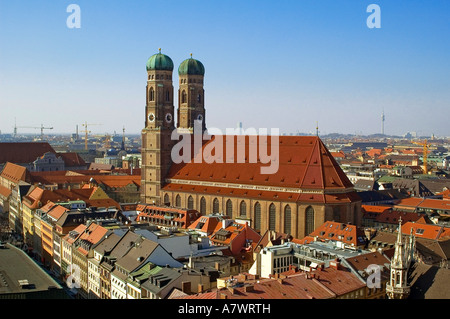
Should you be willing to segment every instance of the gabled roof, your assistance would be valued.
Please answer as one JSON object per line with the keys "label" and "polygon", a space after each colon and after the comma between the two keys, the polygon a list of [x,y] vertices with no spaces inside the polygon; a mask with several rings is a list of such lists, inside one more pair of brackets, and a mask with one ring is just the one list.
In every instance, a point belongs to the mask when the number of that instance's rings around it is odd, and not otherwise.
{"label": "gabled roof", "polygon": [[401,229],[403,234],[409,235],[412,229],[415,237],[420,238],[434,239],[435,240],[442,239],[450,236],[450,228],[442,226],[410,222],[406,222],[408,223],[403,224]]}
{"label": "gabled roof", "polygon": [[[348,193],[353,191],[353,185],[347,177],[323,143],[318,137],[304,136],[279,136],[279,164],[278,171],[273,174],[261,174],[261,168],[269,166],[269,164],[263,164],[259,155],[255,164],[250,155],[250,150],[261,142],[261,136],[242,136],[244,143],[236,136],[216,136],[205,142],[201,150],[202,154],[209,153],[206,149],[213,147],[212,143],[222,139],[224,147],[223,156],[218,158],[211,163],[207,163],[212,158],[206,158],[198,164],[195,159],[187,163],[172,164],[166,179],[171,181],[162,189],[171,190],[180,190],[176,184],[184,184],[180,181],[196,181],[228,184],[227,188],[223,189],[223,193],[236,192],[230,196],[245,196],[244,191],[249,193],[252,191],[238,188],[242,184],[256,186],[267,186],[293,189],[291,196],[294,196],[294,201],[302,201],[307,199],[304,194],[299,194],[296,190],[300,189],[307,190],[315,190],[340,191],[344,190]],[[258,191],[261,195],[273,198],[275,194]],[[270,136],[267,140],[267,151],[272,149]],[[192,192],[191,185],[186,185],[184,191]],[[237,157],[241,149],[246,152],[243,157]],[[233,146],[227,146],[226,139],[233,141]],[[272,192],[280,196],[285,196],[284,192]],[[227,150],[233,152],[232,157],[227,157]],[[209,191],[216,191],[213,187],[207,186]],[[192,140],[192,153],[195,145]],[[316,200],[324,201],[323,196]],[[310,193],[306,196],[315,196]],[[202,186],[197,191],[201,191]]]}
{"label": "gabled roof", "polygon": [[356,247],[365,245],[366,241],[366,237],[362,229],[354,225],[347,224],[336,222],[327,221],[312,232],[308,237],[318,237],[319,239],[337,241],[345,243],[345,244],[352,245]]}
{"label": "gabled roof", "polygon": [[203,232],[209,236],[209,235],[213,234],[216,229],[216,228],[221,226],[222,220],[227,219],[229,219],[229,217],[224,215],[212,214],[210,215],[202,216],[195,220],[192,224],[188,226],[188,229],[193,230],[195,230]]}
{"label": "gabled roof", "polygon": [[19,164],[26,164],[31,163],[44,154],[50,152],[56,154],[55,150],[51,147],[49,143],[45,142],[18,142],[16,143],[0,143],[0,163],[4,163],[9,162]]}
{"label": "gabled roof", "polygon": [[26,181],[28,182],[30,178],[28,170],[23,166],[17,165],[13,163],[9,162],[7,162],[4,167],[2,171],[0,176],[16,184],[20,181]]}
{"label": "gabled roof", "polygon": [[117,260],[116,265],[121,267],[129,272],[133,271],[143,263],[147,260],[147,259],[159,245],[158,243],[152,241],[145,238],[142,238],[133,244],[135,245],[121,258]]}

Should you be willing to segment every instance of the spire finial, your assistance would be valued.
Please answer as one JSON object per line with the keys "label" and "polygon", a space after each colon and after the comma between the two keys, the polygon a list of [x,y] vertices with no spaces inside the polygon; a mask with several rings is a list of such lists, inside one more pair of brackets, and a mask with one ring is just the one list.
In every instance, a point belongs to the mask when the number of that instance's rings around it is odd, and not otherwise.
{"label": "spire finial", "polygon": [[161,48],[159,48],[159,53],[161,53]]}
{"label": "spire finial", "polygon": [[193,54],[191,53],[190,53],[190,54],[191,59]]}

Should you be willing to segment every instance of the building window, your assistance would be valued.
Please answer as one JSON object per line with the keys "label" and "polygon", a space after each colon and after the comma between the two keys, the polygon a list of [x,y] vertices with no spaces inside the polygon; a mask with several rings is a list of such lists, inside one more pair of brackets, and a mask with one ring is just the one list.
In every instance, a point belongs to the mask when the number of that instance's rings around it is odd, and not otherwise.
{"label": "building window", "polygon": [[164,196],[164,204],[169,206],[170,205],[170,201],[169,196],[170,195],[166,194]]}
{"label": "building window", "polygon": [[170,93],[168,89],[166,92],[166,101],[169,102],[170,100]]}
{"label": "building window", "polygon": [[200,93],[199,93],[197,97],[197,102],[200,103],[201,103],[202,97]]}
{"label": "building window", "polygon": [[194,201],[192,196],[189,196],[188,199],[188,209],[193,209],[194,207]]}
{"label": "building window", "polygon": [[285,209],[284,210],[284,233],[289,234],[291,234],[292,231],[291,226],[291,209],[289,205],[286,205]]}
{"label": "building window", "polygon": [[306,208],[305,215],[305,235],[307,235],[311,234],[314,230],[314,211],[313,207],[309,206]]}
{"label": "building window", "polygon": [[200,201],[200,213],[204,215],[206,214],[206,200],[203,196]]}
{"label": "building window", "polygon": [[177,207],[181,207],[181,196],[179,195],[176,196],[175,206]]}
{"label": "building window", "polygon": [[257,202],[254,207],[254,229],[257,230],[261,230],[261,206],[259,202]]}
{"label": "building window", "polygon": [[216,198],[214,198],[213,203],[213,213],[219,213],[219,200]]}
{"label": "building window", "polygon": [[154,101],[155,97],[154,90],[152,86],[149,91],[149,101]]}
{"label": "building window", "polygon": [[186,93],[185,90],[183,90],[181,96],[181,103],[186,103],[187,99]]}
{"label": "building window", "polygon": [[272,203],[269,207],[269,230],[275,231],[276,223],[276,209],[274,204]]}
{"label": "building window", "polygon": [[340,207],[336,206],[334,207],[333,208],[333,220],[336,222],[340,222]]}
{"label": "building window", "polygon": [[245,201],[241,201],[240,206],[240,216],[246,216],[246,205]]}
{"label": "building window", "polygon": [[233,208],[232,206],[232,202],[229,198],[226,203],[226,214],[231,217]]}

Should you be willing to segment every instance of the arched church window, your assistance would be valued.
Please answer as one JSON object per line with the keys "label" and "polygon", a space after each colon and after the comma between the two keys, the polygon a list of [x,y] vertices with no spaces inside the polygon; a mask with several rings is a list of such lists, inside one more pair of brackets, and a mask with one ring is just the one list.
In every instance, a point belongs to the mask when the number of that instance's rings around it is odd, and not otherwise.
{"label": "arched church window", "polygon": [[204,215],[206,214],[206,199],[203,197],[201,197],[200,204],[200,213]]}
{"label": "arched church window", "polygon": [[258,231],[259,230],[261,230],[261,205],[257,202],[254,207],[254,229]]}
{"label": "arched church window", "polygon": [[197,102],[200,103],[201,103],[202,97],[200,93],[199,93],[197,97]]}
{"label": "arched church window", "polygon": [[219,200],[216,198],[214,198],[213,203],[213,213],[219,213]]}
{"label": "arched church window", "polygon": [[286,205],[285,209],[284,210],[284,233],[287,234],[291,234],[292,230],[291,229],[291,209],[289,205]]}
{"label": "arched church window", "polygon": [[189,196],[188,199],[188,209],[193,209],[194,207],[194,201],[192,196]]}
{"label": "arched church window", "polygon": [[185,103],[186,103],[187,98],[185,90],[183,90],[182,93],[181,99],[182,101],[180,102]]}
{"label": "arched church window", "polygon": [[311,234],[314,230],[314,211],[313,207],[309,206],[306,208],[305,215],[305,234],[307,235]]}
{"label": "arched church window", "polygon": [[166,101],[169,102],[170,100],[170,93],[168,89],[166,92]]}
{"label": "arched church window", "polygon": [[240,206],[240,216],[246,216],[246,205],[245,201],[241,201]]}
{"label": "arched church window", "polygon": [[170,205],[170,201],[169,196],[170,195],[166,194],[164,196],[164,204],[169,205]]}
{"label": "arched church window", "polygon": [[181,207],[181,197],[182,196],[178,195],[176,197],[176,207]]}
{"label": "arched church window", "polygon": [[269,230],[271,230],[275,231],[276,221],[276,208],[274,204],[272,203],[269,207]]}
{"label": "arched church window", "polygon": [[229,198],[226,203],[226,214],[231,217],[233,208],[232,207],[232,202]]}
{"label": "arched church window", "polygon": [[151,87],[149,91],[149,101],[154,101],[155,96],[153,87]]}

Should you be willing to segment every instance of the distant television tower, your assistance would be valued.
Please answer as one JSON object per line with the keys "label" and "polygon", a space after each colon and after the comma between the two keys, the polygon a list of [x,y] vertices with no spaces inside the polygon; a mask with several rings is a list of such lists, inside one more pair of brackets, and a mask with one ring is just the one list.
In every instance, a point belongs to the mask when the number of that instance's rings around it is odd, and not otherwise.
{"label": "distant television tower", "polygon": [[381,134],[384,135],[384,123],[385,121],[384,108],[381,116],[382,126]]}

